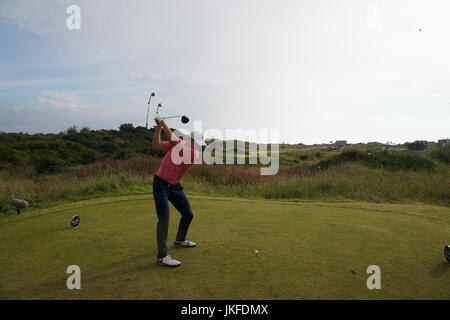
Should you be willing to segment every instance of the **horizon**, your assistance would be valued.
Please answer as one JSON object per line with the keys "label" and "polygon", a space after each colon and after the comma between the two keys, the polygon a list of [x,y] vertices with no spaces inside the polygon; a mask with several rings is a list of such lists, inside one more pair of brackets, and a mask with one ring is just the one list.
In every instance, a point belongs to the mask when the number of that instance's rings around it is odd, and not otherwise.
{"label": "horizon", "polygon": [[62,131],[73,125],[95,129],[113,129],[124,123],[144,126],[150,92],[156,93],[151,105],[151,122],[156,104],[162,103],[161,115],[185,114],[194,121],[202,121],[205,129],[279,129],[279,142],[313,144],[339,140],[361,143],[391,141],[398,144],[417,140],[434,141],[449,138],[448,121],[450,117],[450,66],[447,62],[450,50],[446,40],[450,25],[446,14],[450,9],[450,3],[440,0],[387,3],[380,0],[347,0],[344,5],[328,0],[310,2],[285,0],[279,1],[199,1],[187,4],[180,0],[156,1],[135,0],[132,4],[123,0],[112,3],[104,0],[75,2],[81,11],[80,29],[68,29],[71,13],[66,13],[72,1],[18,0],[0,2],[0,131],[9,132],[46,133]]}
{"label": "horizon", "polygon": [[[119,126],[118,128],[104,129],[94,129],[87,127],[72,126],[64,130],[57,132],[46,132],[48,133],[40,132],[33,133],[21,132],[5,132],[0,130],[0,134],[16,134],[39,135],[52,135],[67,134],[67,130],[75,127],[78,133],[83,129],[87,128],[91,131],[98,131],[107,130],[120,131]],[[390,141],[383,142],[379,141],[373,141],[361,142],[363,141],[354,142],[343,139],[340,139],[346,141],[347,145],[367,144],[374,143],[378,143],[384,145],[402,145],[419,141],[423,141],[429,143],[437,143],[441,140],[450,140],[450,138],[445,138],[434,140],[426,140],[422,139],[414,140],[409,140],[397,143]],[[323,145],[334,145],[338,140],[330,140],[327,142],[305,143],[300,141],[298,142],[285,142],[281,141],[278,143],[270,143],[268,144],[291,145],[302,145],[306,146]],[[239,141],[247,143],[262,144],[266,144],[263,142],[255,142],[248,139],[220,139],[212,137],[205,137],[204,141],[212,141],[217,140],[226,142],[229,141]],[[142,128],[146,129],[145,126],[136,126],[132,124],[134,128]],[[146,130],[151,130],[155,127],[151,127]]]}

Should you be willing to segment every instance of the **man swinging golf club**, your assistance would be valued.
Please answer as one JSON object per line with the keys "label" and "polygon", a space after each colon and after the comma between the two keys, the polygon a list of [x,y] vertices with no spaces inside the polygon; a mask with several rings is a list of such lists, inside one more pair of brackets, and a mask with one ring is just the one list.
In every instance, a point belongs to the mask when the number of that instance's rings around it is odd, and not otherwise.
{"label": "man swinging golf club", "polygon": [[[173,205],[181,214],[178,231],[175,240],[175,246],[187,248],[195,247],[196,243],[186,239],[187,232],[193,217],[193,213],[188,199],[185,194],[181,185],[180,181],[188,169],[192,166],[199,155],[199,151],[200,146],[204,145],[202,134],[196,131],[192,131],[190,140],[186,141],[179,139],[171,130],[167,125],[162,118],[156,116],[155,121],[157,124],[153,138],[152,145],[154,150],[168,150],[159,168],[155,175],[153,183],[153,192],[158,220],[157,227],[157,263],[164,266],[175,267],[181,265],[181,262],[169,257],[167,245],[169,222],[169,206],[168,201],[170,201]],[[162,129],[169,141],[161,141],[161,133]],[[184,161],[187,156],[180,154],[187,152],[190,154],[190,161]],[[180,161],[172,161],[177,157],[183,158]],[[178,144],[182,144],[176,148],[175,148]],[[178,147],[182,147],[181,152]]]}

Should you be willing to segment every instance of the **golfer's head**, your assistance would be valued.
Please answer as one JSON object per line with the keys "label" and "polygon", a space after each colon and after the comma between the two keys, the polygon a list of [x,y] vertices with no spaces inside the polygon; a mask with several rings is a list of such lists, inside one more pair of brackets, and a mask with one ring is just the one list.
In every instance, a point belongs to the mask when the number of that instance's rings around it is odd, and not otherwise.
{"label": "golfer's head", "polygon": [[202,146],[206,145],[203,140],[203,134],[200,132],[196,131],[192,131],[190,134],[191,141],[193,141],[196,145],[201,146]]}

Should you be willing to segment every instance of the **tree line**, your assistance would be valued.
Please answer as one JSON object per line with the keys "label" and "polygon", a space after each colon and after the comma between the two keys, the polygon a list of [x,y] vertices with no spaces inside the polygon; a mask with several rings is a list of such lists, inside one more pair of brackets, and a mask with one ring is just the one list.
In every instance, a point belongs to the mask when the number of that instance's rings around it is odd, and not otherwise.
{"label": "tree line", "polygon": [[64,131],[57,134],[0,133],[0,169],[5,170],[20,168],[38,173],[50,173],[59,171],[68,166],[83,165],[89,164],[104,158],[126,159],[138,155],[161,155],[160,152],[152,150],[151,142],[154,128],[148,129],[142,126],[136,127],[129,123],[119,125],[119,130],[91,130],[87,127],[80,129],[73,126]]}

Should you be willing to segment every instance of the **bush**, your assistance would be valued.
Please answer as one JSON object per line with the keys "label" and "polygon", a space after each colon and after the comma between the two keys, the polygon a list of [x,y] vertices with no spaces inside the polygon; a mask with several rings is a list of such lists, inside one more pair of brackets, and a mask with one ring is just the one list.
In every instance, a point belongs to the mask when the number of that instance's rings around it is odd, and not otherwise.
{"label": "bush", "polygon": [[450,146],[447,146],[447,147],[433,151],[430,155],[432,158],[437,160],[441,162],[446,164],[450,164]]}
{"label": "bush", "polygon": [[47,152],[43,153],[35,153],[33,156],[33,164],[34,168],[37,173],[51,173],[60,172],[66,164],[63,160],[61,160],[55,152]]}
{"label": "bush", "polygon": [[[143,155],[144,154],[151,155],[155,154],[162,155],[160,152],[156,152],[151,149],[151,145],[153,130],[147,130],[141,126],[136,128],[131,124],[122,124],[119,130],[90,130],[87,126],[80,130],[74,126],[58,134],[36,134],[32,135],[20,133],[0,133],[0,145],[4,147],[0,151],[0,169],[11,170],[16,168],[22,171],[35,167],[33,153],[41,154],[52,151],[54,156],[58,156],[63,163],[67,166],[74,166],[92,163],[100,159],[117,157],[121,159],[126,159],[137,154]],[[121,151],[124,149],[132,149],[125,152]]]}
{"label": "bush", "polygon": [[370,167],[387,169],[393,171],[407,170],[416,171],[431,171],[435,170],[435,163],[431,160],[422,156],[421,154],[410,153],[388,152],[387,151],[381,152],[365,152],[357,150],[348,150],[337,155],[330,157],[319,162],[319,165],[324,168],[337,165],[348,162],[357,162]]}
{"label": "bush", "polygon": [[116,159],[123,160],[131,158],[135,156],[136,155],[134,151],[135,150],[133,150],[129,148],[125,148],[117,152],[115,156]]}
{"label": "bush", "polygon": [[122,132],[133,132],[134,128],[133,124],[129,123],[124,123],[119,126],[119,130]]}
{"label": "bush", "polygon": [[8,147],[4,146],[0,146],[0,168],[9,166],[14,165],[18,165],[21,161],[21,159],[18,152]]}
{"label": "bush", "polygon": [[66,130],[66,134],[71,135],[77,134],[78,132],[78,127],[76,126],[72,126]]}
{"label": "bush", "polygon": [[111,142],[107,142],[102,144],[98,147],[101,152],[111,156],[119,151],[120,147],[115,143]]}
{"label": "bush", "polygon": [[101,159],[101,155],[97,152],[94,150],[88,149],[84,149],[80,154],[80,163],[83,164],[88,164],[92,163]]}

